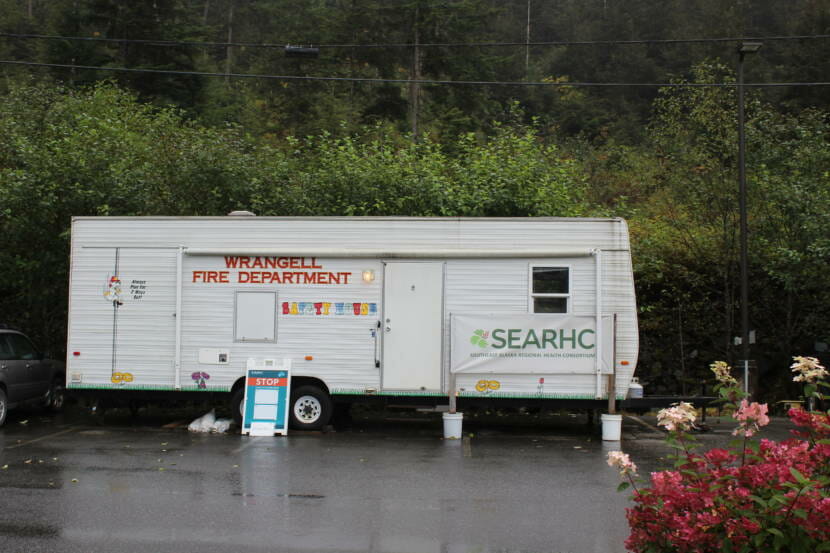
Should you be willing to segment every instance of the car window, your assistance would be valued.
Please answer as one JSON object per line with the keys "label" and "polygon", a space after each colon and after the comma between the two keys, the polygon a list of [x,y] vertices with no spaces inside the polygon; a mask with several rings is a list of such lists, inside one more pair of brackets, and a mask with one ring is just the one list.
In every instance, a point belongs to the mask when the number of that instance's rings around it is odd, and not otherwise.
{"label": "car window", "polygon": [[37,351],[31,343],[25,336],[18,334],[6,334],[7,337],[10,343],[14,359],[29,360],[33,360],[37,358]]}
{"label": "car window", "polygon": [[10,360],[14,358],[12,352],[11,346],[8,341],[6,334],[0,334],[0,360]]}

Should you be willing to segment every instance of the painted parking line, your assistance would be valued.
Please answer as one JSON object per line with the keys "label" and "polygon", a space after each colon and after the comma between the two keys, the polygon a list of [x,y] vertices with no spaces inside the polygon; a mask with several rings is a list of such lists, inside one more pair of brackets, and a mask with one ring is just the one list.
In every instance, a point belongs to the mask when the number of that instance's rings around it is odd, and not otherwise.
{"label": "painted parking line", "polygon": [[71,427],[64,430],[46,435],[33,439],[22,442],[17,443],[13,445],[7,446],[3,449],[7,450],[19,448],[28,445],[47,439],[52,438],[75,431],[83,427],[78,426],[76,427]]}
{"label": "painted parking line", "polygon": [[625,418],[633,420],[643,426],[655,432],[659,433],[663,433],[659,428],[643,420],[637,416],[633,415],[625,415]]}

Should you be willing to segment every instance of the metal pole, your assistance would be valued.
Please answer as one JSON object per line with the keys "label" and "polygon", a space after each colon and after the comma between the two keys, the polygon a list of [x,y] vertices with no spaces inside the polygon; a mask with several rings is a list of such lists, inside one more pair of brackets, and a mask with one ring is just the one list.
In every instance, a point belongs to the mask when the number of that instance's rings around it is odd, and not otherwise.
{"label": "metal pole", "polygon": [[739,48],[738,75],[738,83],[737,87],[738,99],[738,134],[739,150],[738,154],[739,186],[740,238],[740,276],[742,356],[744,363],[744,391],[748,393],[749,327],[748,298],[748,252],[747,193],[745,169],[745,120],[743,64],[746,52]]}
{"label": "metal pole", "polygon": [[531,0],[527,0],[527,15],[526,38],[526,79],[529,80],[529,46],[531,27]]}
{"label": "metal pole", "polygon": [[612,336],[612,361],[611,374],[608,375],[608,410],[609,414],[616,414],[616,374],[617,352],[617,313],[614,313],[613,317]]}
{"label": "metal pole", "polygon": [[749,385],[749,360],[750,350],[748,274],[748,241],[747,190],[745,168],[745,115],[744,92],[744,58],[747,53],[755,53],[762,46],[762,42],[752,42],[748,41],[739,44],[738,51],[739,56],[737,82],[738,104],[738,128],[739,154],[738,158],[739,180],[740,239],[740,268],[741,290],[741,336],[742,354],[744,366],[744,390],[748,395],[751,389]]}

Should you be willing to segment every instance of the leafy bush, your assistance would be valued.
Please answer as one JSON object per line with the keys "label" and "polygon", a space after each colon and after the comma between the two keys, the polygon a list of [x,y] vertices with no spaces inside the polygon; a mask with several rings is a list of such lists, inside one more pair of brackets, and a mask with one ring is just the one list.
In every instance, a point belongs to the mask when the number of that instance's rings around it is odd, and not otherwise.
{"label": "leafy bush", "polygon": [[[793,409],[789,413],[790,420],[801,429],[793,433],[798,437],[781,442],[763,439],[757,442],[750,439],[769,422],[766,405],[746,401],[725,363],[717,362],[711,367],[719,381],[718,392],[725,403],[733,409],[738,425],[733,434],[739,437],[729,449],[714,448],[705,453],[696,453],[696,442],[689,432],[697,416],[692,405],[683,402],[658,413],[658,423],[669,431],[667,440],[676,450],[674,469],[652,473],[647,485],[638,487],[635,464],[622,452],[609,452],[608,464],[618,468],[628,481],[621,484],[620,490],[634,485],[633,507],[626,510],[632,532],[625,545],[634,553],[746,553],[771,552],[816,553],[830,549],[830,414]],[[828,374],[815,358],[796,357],[792,369],[798,373],[794,380],[805,383],[805,396],[822,398],[817,387],[828,385],[819,380]]]}

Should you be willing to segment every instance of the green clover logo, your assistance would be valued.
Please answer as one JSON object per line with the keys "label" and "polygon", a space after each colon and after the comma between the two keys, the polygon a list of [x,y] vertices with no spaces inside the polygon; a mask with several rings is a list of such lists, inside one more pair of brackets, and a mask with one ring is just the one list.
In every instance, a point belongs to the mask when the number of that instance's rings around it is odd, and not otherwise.
{"label": "green clover logo", "polygon": [[474,331],[473,335],[470,340],[471,343],[481,348],[485,348],[489,346],[487,339],[489,336],[489,332],[479,329]]}

